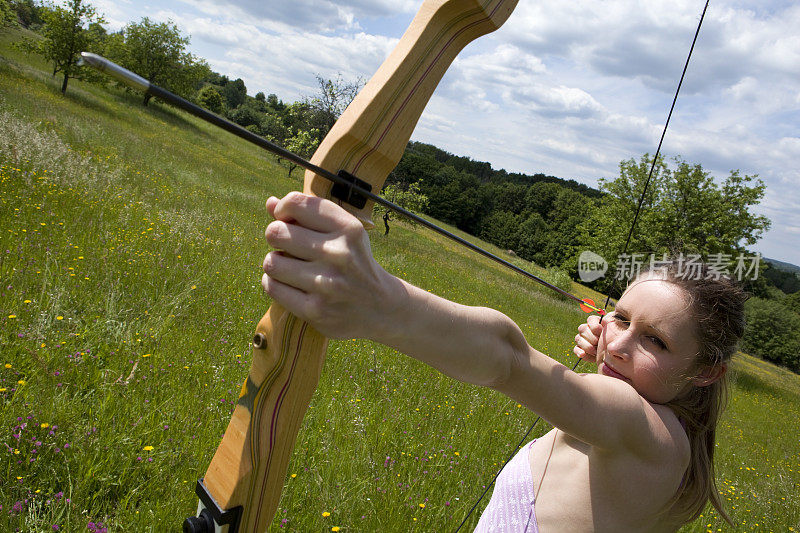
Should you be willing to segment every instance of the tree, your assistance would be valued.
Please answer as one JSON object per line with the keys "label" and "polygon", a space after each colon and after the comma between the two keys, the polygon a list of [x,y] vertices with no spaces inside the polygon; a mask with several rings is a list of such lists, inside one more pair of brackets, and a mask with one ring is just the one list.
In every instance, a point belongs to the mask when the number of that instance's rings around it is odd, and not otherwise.
{"label": "tree", "polygon": [[4,0],[13,10],[15,14],[15,20],[19,22],[23,27],[33,30],[37,30],[44,25],[44,21],[43,14],[48,8],[38,5],[32,0]]}
{"label": "tree", "polygon": [[[385,186],[382,193],[385,198],[398,205],[410,211],[418,213],[422,212],[428,207],[428,199],[420,190],[419,183],[413,183],[404,188],[396,184],[389,184]],[[393,219],[395,213],[388,208],[379,204],[375,204],[373,211],[373,216],[381,216],[383,220],[385,228],[384,236],[389,234],[389,221]],[[416,226],[416,222],[410,219],[405,219],[412,227]]]}
{"label": "tree", "polygon": [[319,129],[323,137],[328,133],[336,121],[359,92],[364,83],[362,77],[352,82],[345,82],[339,72],[335,79],[325,79],[317,73],[316,77],[318,84],[318,92],[310,98],[306,98],[306,102],[314,112],[315,121],[314,126]]}
{"label": "tree", "polygon": [[265,114],[261,123],[261,134],[271,141],[281,146],[283,146],[291,135],[291,131],[286,126],[278,115],[274,114]]}
{"label": "tree", "polygon": [[800,292],[796,292],[786,296],[783,302],[785,306],[796,314],[800,315]]}
{"label": "tree", "polygon": [[[108,54],[119,63],[153,83],[180,95],[187,96],[195,90],[195,85],[211,72],[205,61],[187,52],[186,47],[190,41],[188,37],[183,36],[177,26],[171,22],[156,23],[145,17],[138,23],[129,23],[122,31],[122,38]],[[143,104],[147,105],[152,96],[145,93]]]}
{"label": "tree", "polygon": [[198,94],[196,98],[198,105],[205,108],[214,113],[221,115],[224,111],[224,100],[218,88],[213,85],[207,85],[198,92]]}
{"label": "tree", "polygon": [[7,27],[11,27],[16,26],[17,22],[17,16],[15,11],[12,7],[8,0],[0,0],[0,29]]}
{"label": "tree", "polygon": [[800,371],[800,317],[780,302],[758,298],[752,298],[746,302],[745,308],[747,325],[742,344],[742,349],[747,353],[789,368],[795,371]]}
{"label": "tree", "polygon": [[[764,194],[765,184],[755,176],[745,176],[734,170],[720,185],[699,165],[692,165],[676,157],[673,170],[661,158],[656,164],[627,252],[663,254],[678,249],[698,254],[707,259],[712,256],[735,256],[757,241],[770,226],[770,222],[766,217],[752,213],[751,208],[758,204]],[[612,267],[622,252],[652,161],[646,154],[638,162],[632,159],[620,162],[620,176],[613,180],[601,180],[601,189],[607,194],[600,200],[596,209],[580,223],[575,256],[583,250],[591,250],[606,258]],[[607,291],[610,283],[606,280],[602,288]]]}
{"label": "tree", "polygon": [[482,222],[478,236],[482,239],[506,250],[515,250],[518,248],[519,236],[519,217],[513,213],[507,211],[495,210],[490,213]]}
{"label": "tree", "polygon": [[[315,129],[310,130],[299,130],[286,142],[286,149],[307,160],[310,159],[319,144],[319,131]],[[282,161],[286,164],[288,169],[288,177],[291,178],[293,170],[299,165],[287,160]]]}
{"label": "tree", "polygon": [[228,111],[228,118],[234,122],[244,127],[252,126],[256,126],[259,131],[265,116],[263,111],[258,108],[258,104],[254,99],[250,99],[236,108]]}
{"label": "tree", "polygon": [[222,94],[226,102],[227,108],[232,111],[243,104],[247,97],[247,90],[244,81],[240,78],[233,81],[230,81],[223,86],[222,90]]}
{"label": "tree", "polygon": [[87,31],[87,26],[105,22],[102,16],[97,13],[94,7],[79,0],[68,0],[65,6],[53,6],[41,12],[44,23],[42,30],[43,39],[22,41],[21,46],[28,51],[38,53],[53,64],[53,76],[60,72],[64,75],[61,90],[63,95],[66,91],[69,79],[90,80],[100,79],[98,75],[86,67],[77,66],[80,51],[93,51],[97,44],[97,31]]}

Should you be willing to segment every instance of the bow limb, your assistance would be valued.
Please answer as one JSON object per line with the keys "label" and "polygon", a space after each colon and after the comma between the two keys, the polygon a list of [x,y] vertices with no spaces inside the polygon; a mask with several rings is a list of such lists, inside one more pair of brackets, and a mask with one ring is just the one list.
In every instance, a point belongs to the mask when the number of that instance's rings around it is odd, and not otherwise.
{"label": "bow limb", "polygon": [[[272,520],[278,505],[290,457],[302,420],[319,379],[327,346],[327,339],[275,302],[257,325],[252,358],[252,366],[222,441],[198,489],[201,500],[200,509],[208,508],[214,516],[217,531],[264,532]],[[498,28],[508,18],[518,0],[426,0],[395,49],[339,119],[314,154],[312,162],[325,169],[347,171],[370,185],[374,192],[379,192],[387,176],[398,162],[427,101],[458,52],[471,41]],[[330,199],[332,183],[308,170],[305,175],[304,192]],[[360,206],[333,199],[360,219],[367,227],[371,227],[372,201]],[[229,519],[231,524],[219,527]]]}

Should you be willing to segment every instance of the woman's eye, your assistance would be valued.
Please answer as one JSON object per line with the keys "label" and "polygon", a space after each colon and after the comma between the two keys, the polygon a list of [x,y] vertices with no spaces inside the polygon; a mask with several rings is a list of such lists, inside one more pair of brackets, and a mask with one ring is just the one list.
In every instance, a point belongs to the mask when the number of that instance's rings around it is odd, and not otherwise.
{"label": "woman's eye", "polygon": [[630,321],[619,315],[613,315],[613,317],[614,321],[620,325],[620,326],[627,327],[630,325]]}
{"label": "woman's eye", "polygon": [[651,342],[652,342],[661,349],[666,349],[666,345],[660,338],[653,336],[648,337],[650,338]]}

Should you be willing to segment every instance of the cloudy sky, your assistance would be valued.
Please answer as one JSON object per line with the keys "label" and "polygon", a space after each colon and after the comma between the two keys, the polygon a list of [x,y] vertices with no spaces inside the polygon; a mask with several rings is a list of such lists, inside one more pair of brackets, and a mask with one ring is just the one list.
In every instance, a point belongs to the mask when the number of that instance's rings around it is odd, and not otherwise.
{"label": "cloudy sky", "polygon": [[[598,178],[616,176],[619,162],[655,150],[704,2],[700,0],[647,1],[522,0],[503,28],[470,44],[457,58],[431,100],[412,138],[512,171],[549,174],[595,186]],[[700,164],[720,180],[735,168],[748,175],[758,174],[767,184],[767,194],[758,210],[772,219],[772,228],[754,248],[766,256],[800,265],[800,31],[800,3],[790,0],[712,0],[663,147],[663,154]],[[191,39],[191,50],[208,61],[213,70],[245,81],[249,93],[273,93],[288,103],[315,92],[315,74],[331,79],[340,73],[345,80],[368,79],[395,45],[422,2],[414,0],[92,0],[114,30],[146,16],[157,21],[173,20]]]}

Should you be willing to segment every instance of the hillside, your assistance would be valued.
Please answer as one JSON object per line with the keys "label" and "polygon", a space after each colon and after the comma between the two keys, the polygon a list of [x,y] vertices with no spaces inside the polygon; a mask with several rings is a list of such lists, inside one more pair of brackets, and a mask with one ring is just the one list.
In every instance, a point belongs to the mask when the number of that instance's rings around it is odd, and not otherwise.
{"label": "hillside", "polygon": [[800,266],[785,262],[781,261],[775,259],[765,258],[765,261],[769,262],[773,267],[779,270],[786,272],[792,273],[796,275],[800,275]]}
{"label": "hillside", "polygon": [[[301,187],[270,155],[185,114],[156,103],[143,109],[140,96],[73,81],[65,97],[45,64],[10,47],[18,33],[0,33],[0,344],[4,366],[0,366],[0,437],[5,445],[0,460],[0,531],[90,531],[100,523],[110,531],[174,531],[197,508],[193,487],[214,453],[248,370],[252,330],[268,305],[259,284],[265,224],[264,199]],[[295,447],[274,530],[307,531],[452,531],[536,417],[498,393],[455,382],[387,348],[364,341],[332,341],[323,374]],[[786,531],[800,523],[800,506],[790,495],[800,492],[800,377],[743,354],[737,357],[731,407],[720,426],[717,475],[723,496],[740,531]],[[576,307],[436,235],[397,224],[388,237],[372,234],[373,251],[383,267],[419,286],[462,303],[499,308],[518,323],[531,344],[569,365],[575,328],[587,317]],[[708,512],[683,531],[728,530],[714,512]],[[572,285],[578,295],[600,297],[585,287]],[[542,275],[546,270],[520,260],[520,264]],[[540,422],[531,437],[550,429]]]}

